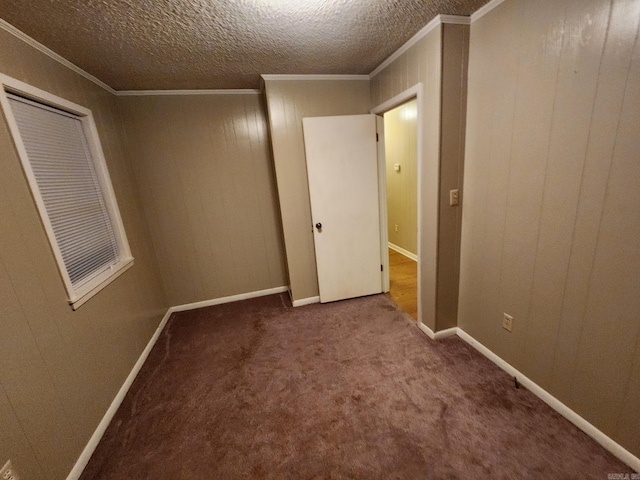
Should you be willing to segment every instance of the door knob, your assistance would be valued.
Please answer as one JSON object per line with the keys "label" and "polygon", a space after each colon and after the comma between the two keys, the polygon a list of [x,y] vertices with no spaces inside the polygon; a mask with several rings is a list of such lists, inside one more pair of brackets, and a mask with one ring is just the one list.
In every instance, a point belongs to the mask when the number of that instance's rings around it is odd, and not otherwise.
{"label": "door knob", "polygon": [[316,223],[315,227],[319,230],[323,229],[322,228],[322,224],[319,222],[317,223]]}

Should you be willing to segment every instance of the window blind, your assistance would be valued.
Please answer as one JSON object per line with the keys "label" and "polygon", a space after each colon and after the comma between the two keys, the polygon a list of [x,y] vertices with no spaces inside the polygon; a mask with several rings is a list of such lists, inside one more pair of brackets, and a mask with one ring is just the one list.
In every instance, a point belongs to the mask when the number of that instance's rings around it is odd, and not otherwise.
{"label": "window blind", "polygon": [[75,289],[118,262],[119,255],[118,243],[104,199],[82,123],[79,117],[14,95],[7,95],[43,202],[71,283]]}

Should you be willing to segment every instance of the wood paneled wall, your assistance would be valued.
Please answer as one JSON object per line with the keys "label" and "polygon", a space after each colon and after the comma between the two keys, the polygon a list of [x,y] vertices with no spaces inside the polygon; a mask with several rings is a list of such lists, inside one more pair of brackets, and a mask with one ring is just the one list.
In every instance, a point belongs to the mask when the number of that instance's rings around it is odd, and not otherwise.
{"label": "wood paneled wall", "polygon": [[265,80],[265,89],[277,182],[281,211],[291,292],[294,301],[316,297],[319,295],[312,228],[311,214],[302,125],[302,117],[360,114],[369,113],[369,82],[365,80]]}
{"label": "wood paneled wall", "polygon": [[462,170],[464,162],[464,142],[466,98],[466,73],[469,25],[440,24],[371,79],[371,108],[379,106],[417,84],[422,83],[423,94],[420,107],[422,112],[422,154],[419,159],[421,170],[419,181],[421,192],[421,226],[419,274],[421,278],[421,321],[434,331],[456,326],[457,318],[461,207],[449,207],[449,190],[462,188]]}
{"label": "wood paneled wall", "polygon": [[[467,96],[467,77],[469,46],[469,26],[450,24],[443,24],[442,65],[442,93],[440,143],[440,160],[438,253],[437,326],[439,330],[457,326],[460,262],[460,249],[462,222],[462,213],[466,204],[463,193],[463,178],[465,155],[466,116]],[[449,196],[452,189],[459,189],[459,206],[450,206]]]}
{"label": "wood paneled wall", "polygon": [[122,109],[129,153],[133,163],[169,303],[180,305],[287,285],[281,227],[271,153],[269,149],[266,119],[261,96],[257,94],[236,94],[232,95],[190,95],[123,97],[118,99]]}
{"label": "wood paneled wall", "polygon": [[61,479],[67,476],[158,325],[168,306],[152,250],[151,239],[142,208],[134,175],[123,145],[121,123],[114,96],[3,30],[0,30],[0,72],[91,109],[94,115],[118,203],[135,262],[134,266],[74,312],[67,303],[65,290],[4,117],[0,114],[0,348],[2,355],[0,362],[0,448],[2,465],[9,457],[24,479]]}
{"label": "wood paneled wall", "polygon": [[[469,77],[465,181],[465,202],[462,244],[459,326],[637,456],[640,452],[640,271],[640,50],[639,39],[640,3],[623,0],[546,0],[542,1],[508,0],[472,25]],[[501,328],[503,311],[514,316],[512,334]]]}

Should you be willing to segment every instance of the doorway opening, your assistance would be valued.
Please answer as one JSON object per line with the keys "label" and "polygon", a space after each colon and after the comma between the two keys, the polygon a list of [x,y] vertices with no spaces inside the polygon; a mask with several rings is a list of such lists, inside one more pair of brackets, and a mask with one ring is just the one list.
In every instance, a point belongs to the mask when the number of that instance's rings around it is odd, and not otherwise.
{"label": "doorway opening", "polygon": [[400,307],[414,319],[418,321],[418,172],[418,101],[415,97],[383,113],[386,189],[386,234],[388,242],[389,274],[389,295]]}

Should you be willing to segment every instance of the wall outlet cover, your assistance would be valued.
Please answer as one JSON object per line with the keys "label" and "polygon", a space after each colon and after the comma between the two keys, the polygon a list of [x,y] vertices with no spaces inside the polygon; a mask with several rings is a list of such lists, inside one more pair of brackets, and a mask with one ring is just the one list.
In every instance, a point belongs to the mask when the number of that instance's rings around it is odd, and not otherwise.
{"label": "wall outlet cover", "polygon": [[503,322],[503,328],[510,332],[512,331],[513,321],[513,316],[509,315],[506,313],[504,313]]}
{"label": "wall outlet cover", "polygon": [[9,459],[5,464],[0,471],[0,480],[20,480],[19,476],[13,467]]}

